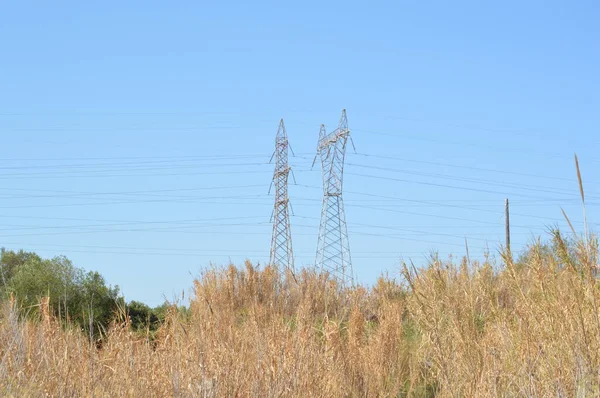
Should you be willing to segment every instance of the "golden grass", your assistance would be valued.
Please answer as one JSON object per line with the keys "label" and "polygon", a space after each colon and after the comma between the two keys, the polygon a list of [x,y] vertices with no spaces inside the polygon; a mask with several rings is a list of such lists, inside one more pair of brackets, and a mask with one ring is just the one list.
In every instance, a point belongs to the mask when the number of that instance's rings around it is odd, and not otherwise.
{"label": "golden grass", "polygon": [[106,333],[100,349],[79,331],[64,327],[49,315],[46,304],[42,302],[39,320],[19,316],[15,304],[6,303],[0,317],[0,396],[196,397],[254,396],[258,397],[419,396],[462,397],[523,396],[547,397],[600,396],[600,290],[592,269],[597,262],[597,239],[570,245],[556,232],[551,250],[535,244],[522,261],[514,264],[508,255],[499,271],[488,263],[452,263],[433,260],[429,266],[420,270],[403,266],[401,283],[383,276],[373,288],[340,289],[319,273],[304,271],[296,275],[297,282],[268,267],[259,271],[249,263],[242,269],[207,270],[194,284],[195,293],[188,314],[172,310],[153,342],[130,329],[126,321],[116,322]]}

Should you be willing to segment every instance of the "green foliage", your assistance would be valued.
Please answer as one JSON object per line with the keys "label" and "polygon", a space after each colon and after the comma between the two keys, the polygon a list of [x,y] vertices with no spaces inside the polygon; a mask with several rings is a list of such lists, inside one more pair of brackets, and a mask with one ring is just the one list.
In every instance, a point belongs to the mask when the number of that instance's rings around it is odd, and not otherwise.
{"label": "green foliage", "polygon": [[103,277],[98,272],[86,272],[82,269],[75,267],[66,257],[61,256],[50,259],[43,259],[35,253],[6,251],[2,250],[0,262],[2,266],[3,286],[5,294],[13,294],[21,306],[34,312],[43,297],[50,297],[50,306],[56,315],[63,319],[76,323],[88,333],[98,336],[109,324],[123,300],[120,296],[118,287],[107,286]]}
{"label": "green foliage", "polygon": [[165,306],[157,307],[153,309],[145,304],[137,301],[132,301],[128,304],[127,309],[131,323],[132,329],[139,331],[146,331],[155,332],[164,320],[165,312],[163,308]]}
{"label": "green foliage", "polygon": [[[153,309],[142,302],[132,301],[126,307],[119,293],[119,288],[108,286],[102,276],[97,272],[88,272],[76,267],[64,255],[45,260],[35,253],[21,250],[17,252],[2,249],[0,256],[0,292],[4,298],[13,295],[21,307],[28,313],[36,313],[42,298],[49,297],[49,304],[57,317],[76,324],[91,336],[99,337],[112,321],[119,310],[125,308],[130,318],[132,329],[139,331],[148,331],[153,335],[164,320],[167,313],[173,306],[167,302]],[[176,308],[179,314],[186,316],[188,309],[182,306]]]}
{"label": "green foliage", "polygon": [[22,250],[17,252],[11,251],[6,251],[3,247],[0,252],[0,276],[3,288],[6,288],[7,283],[11,280],[15,272],[18,267],[26,262],[31,259],[36,260],[34,259],[41,260],[37,254],[30,252],[26,252]]}

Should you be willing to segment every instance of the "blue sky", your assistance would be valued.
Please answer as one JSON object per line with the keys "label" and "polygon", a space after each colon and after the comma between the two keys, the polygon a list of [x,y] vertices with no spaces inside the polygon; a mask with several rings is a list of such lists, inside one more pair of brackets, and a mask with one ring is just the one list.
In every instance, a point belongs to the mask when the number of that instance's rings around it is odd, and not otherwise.
{"label": "blue sky", "polygon": [[190,289],[193,279],[209,264],[241,263],[246,258],[263,263],[268,259],[272,197],[267,195],[272,172],[269,161],[279,120],[283,116],[296,157],[290,159],[298,185],[289,187],[293,206],[292,231],[298,266],[314,262],[321,195],[319,165],[311,170],[320,123],[335,129],[341,109],[346,108],[356,150],[347,156],[344,196],[355,272],[362,283],[370,284],[384,271],[397,276],[401,257],[423,265],[430,250],[462,257],[466,236],[472,257],[481,257],[487,247],[493,255],[503,240],[503,201],[511,198],[514,251],[521,248],[552,225],[565,226],[559,207],[563,206],[580,231],[583,227],[572,153],[579,154],[586,190],[590,228],[597,229],[600,199],[599,154],[600,96],[599,5],[593,1],[417,2],[226,2],[102,2],[70,2],[5,2],[0,7],[0,130],[3,136],[0,163],[0,245],[11,249],[26,248],[47,256],[66,254],[76,265],[100,271],[110,283],[120,285],[127,299],[141,300],[154,305]]}

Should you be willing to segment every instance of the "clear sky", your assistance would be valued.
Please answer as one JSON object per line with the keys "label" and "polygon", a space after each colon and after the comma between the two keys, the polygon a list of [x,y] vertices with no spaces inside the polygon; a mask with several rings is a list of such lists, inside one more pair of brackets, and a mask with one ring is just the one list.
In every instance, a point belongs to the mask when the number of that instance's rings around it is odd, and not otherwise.
{"label": "clear sky", "polygon": [[319,164],[311,170],[320,123],[335,129],[342,108],[346,108],[356,150],[347,156],[344,193],[354,267],[360,283],[371,284],[382,272],[397,276],[401,257],[422,265],[433,249],[443,257],[464,255],[466,236],[472,257],[481,257],[487,246],[493,256],[504,239],[503,199],[511,198],[514,250],[519,250],[553,225],[564,227],[560,206],[571,216],[578,231],[583,229],[572,153],[578,153],[585,183],[590,227],[597,230],[600,200],[599,154],[600,98],[600,5],[593,1],[512,1],[276,2],[157,2],[19,1],[0,4],[0,137],[0,245],[12,249],[24,248],[48,256],[66,254],[77,266],[100,271],[110,284],[119,284],[127,300],[142,300],[153,306],[191,289],[193,279],[208,265],[241,264],[245,258],[262,263],[268,260],[273,196],[267,195],[274,166],[268,164],[280,118],[284,118],[295,157],[290,159],[298,186],[290,186],[293,242],[299,267],[314,263],[322,191]]}

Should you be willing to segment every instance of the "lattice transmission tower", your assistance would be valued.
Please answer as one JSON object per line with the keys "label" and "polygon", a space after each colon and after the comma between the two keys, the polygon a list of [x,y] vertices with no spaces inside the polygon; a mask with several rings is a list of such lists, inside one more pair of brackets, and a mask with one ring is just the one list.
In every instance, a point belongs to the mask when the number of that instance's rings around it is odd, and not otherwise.
{"label": "lattice transmission tower", "polygon": [[283,119],[281,119],[277,133],[275,143],[275,150],[272,159],[275,158],[275,169],[271,186],[275,186],[275,201],[272,219],[273,223],[273,228],[270,257],[270,265],[278,267],[283,266],[292,271],[294,270],[294,261],[289,214],[288,180],[291,169],[288,163],[288,148],[290,149],[286,131]]}
{"label": "lattice transmission tower", "polygon": [[323,188],[324,192],[315,265],[322,270],[326,271],[340,283],[345,286],[353,285],[353,273],[342,193],[345,152],[350,135],[345,109],[343,109],[337,130],[327,133],[324,125],[321,125],[317,150],[317,155],[321,159],[323,179]]}

